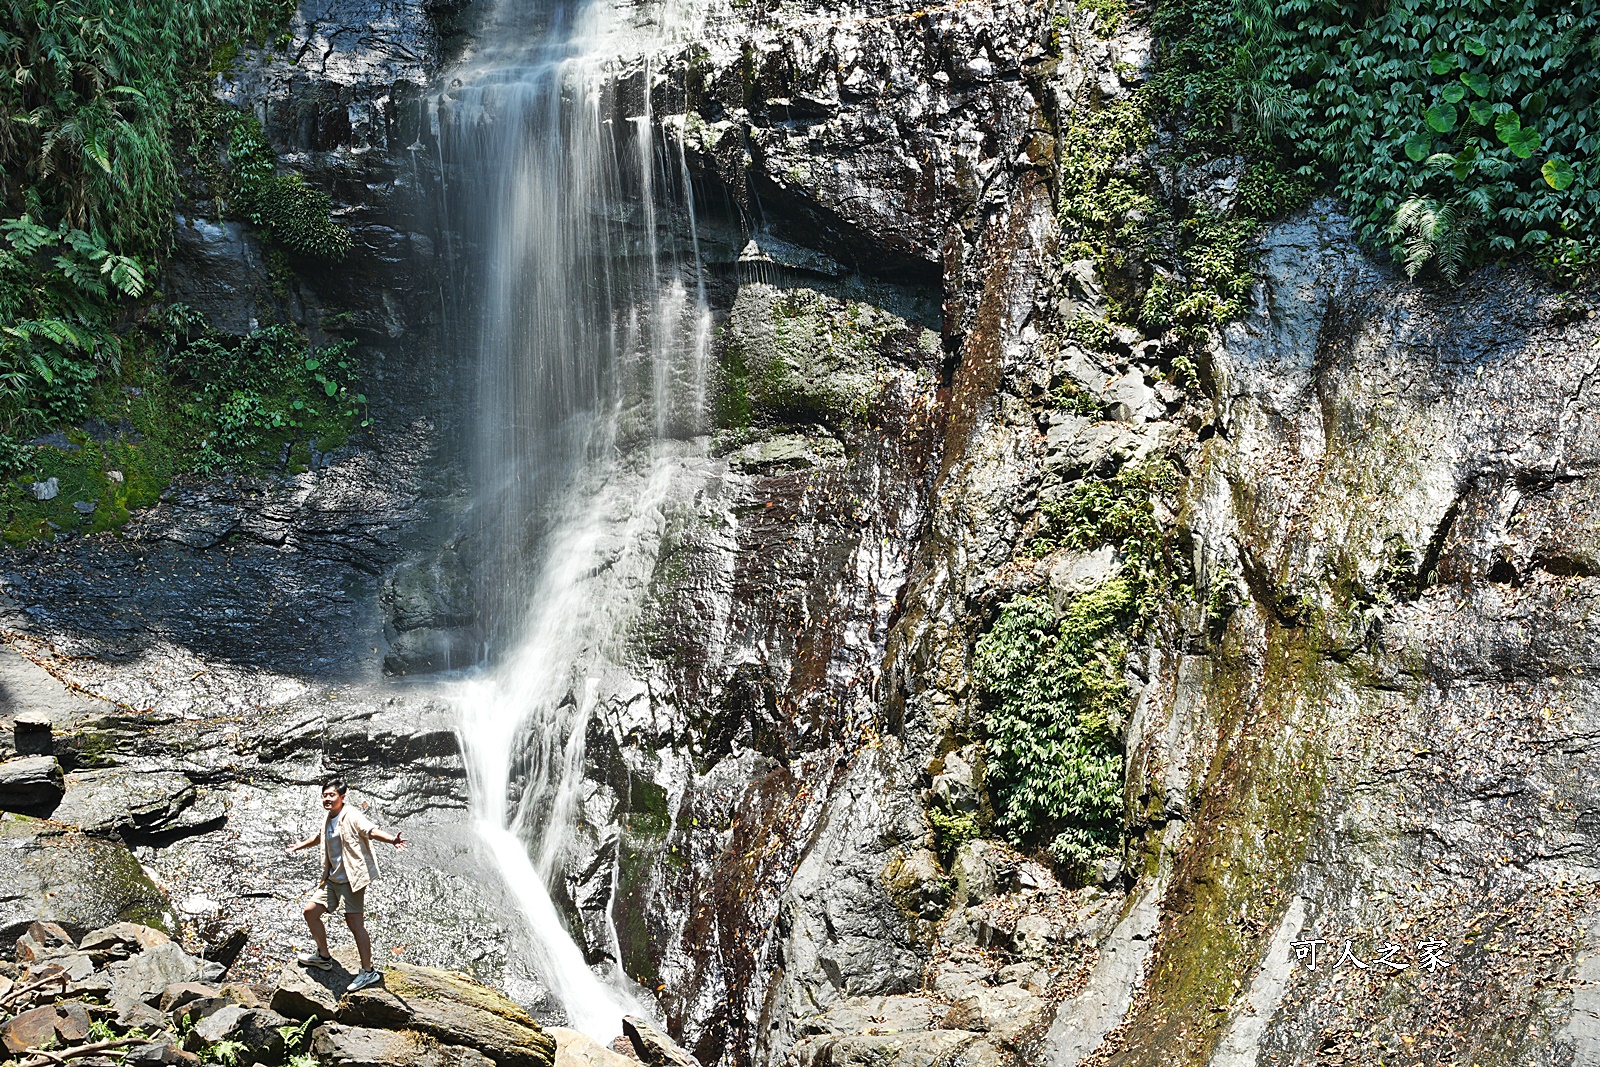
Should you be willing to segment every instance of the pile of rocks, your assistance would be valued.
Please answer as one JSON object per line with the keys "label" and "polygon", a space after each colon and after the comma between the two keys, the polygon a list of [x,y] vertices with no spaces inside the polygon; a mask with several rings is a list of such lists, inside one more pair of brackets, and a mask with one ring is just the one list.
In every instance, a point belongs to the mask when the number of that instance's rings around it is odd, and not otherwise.
{"label": "pile of rocks", "polygon": [[641,1067],[700,1067],[694,1058],[645,1020],[628,1016],[614,1048],[572,1030],[543,1027],[502,994],[460,973],[405,964],[387,966],[381,984],[348,992],[358,966],[353,949],[335,951],[334,966],[322,972],[287,963],[273,984],[227,982],[224,964],[195,957],[161,930],[125,921],[75,938],[61,924],[35,921],[16,942],[15,963],[0,962],[0,1035],[10,1067],[112,1067],[196,1067],[207,1063],[238,1067]]}
{"label": "pile of rocks", "polygon": [[[193,956],[162,931],[131,923],[119,923],[75,938],[58,923],[34,922],[16,943],[15,964],[0,962],[0,1042],[20,1067],[53,1067],[70,1060],[78,1067],[172,1067],[205,1063],[308,1067],[314,1062],[331,1065],[454,1067],[555,1067],[558,1040],[506,997],[464,976],[443,970],[405,965],[388,967],[382,985],[345,993],[357,967],[344,953],[328,971],[309,971],[290,963],[274,985],[227,983],[223,965]],[[573,1034],[574,1051],[590,1063],[624,1059],[611,1051]]]}
{"label": "pile of rocks", "polygon": [[938,926],[935,948],[919,989],[893,995],[844,997],[797,1021],[795,1041],[788,1055],[788,1067],[835,1067],[844,1063],[899,1067],[936,1063],[950,1067],[1008,1067],[1045,1060],[1050,1032],[1059,1015],[1077,1010],[1070,1000],[1081,993],[1125,899],[1119,890],[1062,887],[1048,868],[997,842],[974,839],[963,844],[951,860],[952,907]]}

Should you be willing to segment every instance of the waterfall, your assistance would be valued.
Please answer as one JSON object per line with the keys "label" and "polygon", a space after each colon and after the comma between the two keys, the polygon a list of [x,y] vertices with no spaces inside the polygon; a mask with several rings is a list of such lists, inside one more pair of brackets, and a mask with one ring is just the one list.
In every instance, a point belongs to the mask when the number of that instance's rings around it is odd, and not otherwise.
{"label": "waterfall", "polygon": [[662,148],[649,104],[649,58],[680,25],[693,25],[693,9],[587,1],[571,6],[500,0],[478,35],[478,45],[445,77],[437,105],[450,221],[470,251],[454,295],[464,344],[475,358],[474,512],[487,662],[454,686],[475,826],[516,900],[534,951],[533,966],[561,1002],[573,1026],[605,1042],[619,1033],[622,1013],[639,1010],[617,965],[596,971],[569,933],[547,887],[559,873],[580,800],[586,732],[607,666],[621,661],[629,625],[641,608],[663,527],[662,509],[684,460],[705,452],[701,432],[710,331],[685,168]]}

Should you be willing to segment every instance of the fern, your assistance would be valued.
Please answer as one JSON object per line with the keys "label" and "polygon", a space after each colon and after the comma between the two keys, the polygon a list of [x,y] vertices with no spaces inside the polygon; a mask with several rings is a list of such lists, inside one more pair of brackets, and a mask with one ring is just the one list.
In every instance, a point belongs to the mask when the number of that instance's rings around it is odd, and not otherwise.
{"label": "fern", "polygon": [[1449,281],[1456,281],[1468,260],[1470,225],[1482,212],[1483,197],[1468,194],[1443,202],[1427,197],[1411,197],[1400,205],[1387,232],[1403,249],[1403,267],[1408,277],[1415,277],[1430,261]]}
{"label": "fern", "polygon": [[248,1052],[248,1048],[243,1042],[225,1039],[209,1046],[201,1055],[202,1062],[222,1065],[220,1067],[238,1067],[242,1053]]}

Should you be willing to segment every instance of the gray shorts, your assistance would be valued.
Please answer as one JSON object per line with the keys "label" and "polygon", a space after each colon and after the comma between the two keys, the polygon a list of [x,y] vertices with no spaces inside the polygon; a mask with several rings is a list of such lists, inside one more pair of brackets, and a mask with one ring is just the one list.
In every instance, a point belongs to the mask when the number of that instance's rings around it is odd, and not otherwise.
{"label": "gray shorts", "polygon": [[338,882],[331,879],[315,890],[308,898],[307,903],[321,904],[329,913],[340,910],[347,915],[362,915],[364,911],[364,900],[365,888],[353,891],[346,882]]}

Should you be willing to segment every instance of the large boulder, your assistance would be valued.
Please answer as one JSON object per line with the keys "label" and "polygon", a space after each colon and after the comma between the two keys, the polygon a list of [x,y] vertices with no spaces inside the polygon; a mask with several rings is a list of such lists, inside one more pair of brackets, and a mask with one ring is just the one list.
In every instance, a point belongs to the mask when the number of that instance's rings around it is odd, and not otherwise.
{"label": "large boulder", "polygon": [[638,1062],[611,1049],[585,1034],[571,1029],[551,1027],[548,1032],[556,1041],[557,1049],[554,1067],[638,1067]]}
{"label": "large boulder", "polygon": [[359,969],[353,953],[346,948],[334,952],[334,966],[325,971],[304,967],[291,960],[281,970],[270,1001],[272,1010],[292,1018],[305,1019],[315,1016],[322,1019],[331,1019],[339,1009],[340,1000]]}
{"label": "large boulder", "polygon": [[142,771],[121,767],[77,771],[66,777],[64,796],[51,818],[93,833],[131,835],[194,832],[221,822],[227,817],[222,803],[209,795],[199,799],[194,785],[186,775],[173,771]]}
{"label": "large boulder", "polygon": [[201,977],[203,962],[197,958],[186,954],[178,944],[169,942],[156,945],[128,959],[110,964],[107,968],[112,980],[109,998],[113,1004],[128,1000],[154,1005],[168,988],[177,984],[197,982]]}
{"label": "large boulder", "polygon": [[699,1061],[647,1020],[628,1014],[622,1021],[624,1035],[632,1045],[639,1059],[650,1067],[700,1067]]}
{"label": "large boulder", "polygon": [[311,1052],[322,1063],[342,1067],[491,1067],[493,1062],[476,1049],[442,1043],[426,1035],[410,1030],[389,1030],[350,1026],[337,1023],[324,1023],[314,1030]]}
{"label": "large boulder", "polygon": [[62,768],[54,756],[45,755],[22,756],[0,762],[0,810],[41,817],[50,816],[61,800],[65,790]]}
{"label": "large boulder", "polygon": [[449,1044],[476,1048],[502,1067],[553,1067],[557,1042],[524,1011],[505,996],[462,975],[433,968],[397,965],[385,969],[383,989],[364,990],[345,998],[338,1015],[338,1022],[359,1026],[374,1025],[392,1027],[403,1025]]}
{"label": "large boulder", "polygon": [[63,830],[42,821],[13,814],[0,814],[0,847],[7,860],[0,864],[0,942],[16,938],[35,920],[55,921],[76,935],[123,920],[161,927],[171,921],[167,897],[150,881],[126,845]]}

